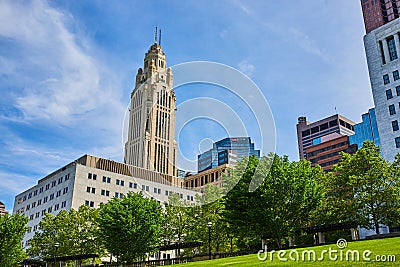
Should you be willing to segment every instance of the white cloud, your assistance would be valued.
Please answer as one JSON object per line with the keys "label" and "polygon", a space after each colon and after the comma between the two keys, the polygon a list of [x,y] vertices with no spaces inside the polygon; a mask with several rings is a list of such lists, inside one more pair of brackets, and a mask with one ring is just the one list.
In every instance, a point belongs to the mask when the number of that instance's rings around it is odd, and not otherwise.
{"label": "white cloud", "polygon": [[245,59],[238,63],[238,69],[243,73],[250,77],[252,77],[255,70],[255,66],[253,64],[249,63],[247,59]]}
{"label": "white cloud", "polygon": [[[0,36],[17,43],[21,49],[7,56],[3,55],[0,59],[0,64],[10,66],[1,71],[10,73],[10,69],[19,69],[23,71],[14,74],[16,79],[30,77],[31,81],[29,88],[24,88],[15,101],[15,105],[23,114],[26,120],[36,119],[55,120],[61,124],[71,124],[74,120],[76,115],[82,115],[92,112],[98,108],[107,105],[109,115],[124,110],[113,87],[112,76],[105,65],[79,44],[90,42],[67,27],[67,25],[74,25],[72,17],[49,6],[46,1],[35,1],[22,4],[15,1],[2,1],[0,5]],[[23,59],[17,63],[16,58]],[[36,76],[32,78],[33,70]]]}

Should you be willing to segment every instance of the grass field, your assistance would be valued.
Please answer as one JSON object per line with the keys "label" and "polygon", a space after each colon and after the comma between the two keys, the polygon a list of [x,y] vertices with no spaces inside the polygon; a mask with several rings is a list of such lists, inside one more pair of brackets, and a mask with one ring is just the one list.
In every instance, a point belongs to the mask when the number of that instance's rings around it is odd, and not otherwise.
{"label": "grass field", "polygon": [[[278,252],[274,252],[272,255],[273,261],[270,260],[270,254],[268,255],[268,259],[264,261],[259,260],[257,255],[251,255],[203,261],[177,265],[174,266],[183,266],[187,267],[196,266],[265,266],[348,266],[400,266],[400,237],[395,238],[391,238],[372,240],[352,242],[347,243],[347,247],[343,249],[339,249],[336,244],[298,249],[294,250],[290,249],[280,253],[286,253],[281,257],[287,259],[286,262],[278,260]],[[316,255],[317,261],[308,260],[308,254],[302,252],[306,251],[314,250]],[[349,251],[358,250],[360,261],[352,260],[352,256]],[[329,251],[329,248],[332,252],[332,259],[337,254],[337,260],[330,260],[328,252],[323,253],[323,250]],[[378,261],[379,259],[383,259],[385,256],[387,258],[392,257],[391,262],[386,262]],[[367,252],[366,257],[370,259],[370,261],[365,261],[362,254]],[[292,260],[288,257],[290,256],[294,259],[298,253],[299,257],[298,261]],[[322,253],[324,256],[323,260],[318,260],[321,256]],[[340,251],[342,251],[342,260],[340,260]],[[371,255],[368,255],[367,250],[371,251]],[[338,250],[336,254],[331,250]],[[346,252],[349,260],[346,261]],[[393,262],[393,255],[395,258],[395,262]],[[305,260],[302,260],[302,253]],[[358,257],[354,254],[356,259]]]}

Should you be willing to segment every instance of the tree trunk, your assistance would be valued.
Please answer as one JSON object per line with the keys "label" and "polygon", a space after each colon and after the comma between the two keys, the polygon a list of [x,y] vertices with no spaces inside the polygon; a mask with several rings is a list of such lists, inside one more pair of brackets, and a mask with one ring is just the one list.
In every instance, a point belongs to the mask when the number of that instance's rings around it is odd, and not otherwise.
{"label": "tree trunk", "polygon": [[377,235],[381,234],[380,233],[380,231],[379,222],[375,219],[374,219],[375,229]]}
{"label": "tree trunk", "polygon": [[281,239],[280,238],[276,238],[276,241],[279,249],[283,248],[282,247]]}

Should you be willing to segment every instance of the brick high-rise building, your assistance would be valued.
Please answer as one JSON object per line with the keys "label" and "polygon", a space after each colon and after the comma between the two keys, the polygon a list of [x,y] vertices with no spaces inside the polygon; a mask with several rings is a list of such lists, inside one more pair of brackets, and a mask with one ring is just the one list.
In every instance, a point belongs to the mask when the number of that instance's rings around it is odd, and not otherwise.
{"label": "brick high-rise building", "polygon": [[364,20],[365,29],[367,34],[372,31],[389,22],[394,20],[399,17],[400,0],[361,0],[362,9]]}

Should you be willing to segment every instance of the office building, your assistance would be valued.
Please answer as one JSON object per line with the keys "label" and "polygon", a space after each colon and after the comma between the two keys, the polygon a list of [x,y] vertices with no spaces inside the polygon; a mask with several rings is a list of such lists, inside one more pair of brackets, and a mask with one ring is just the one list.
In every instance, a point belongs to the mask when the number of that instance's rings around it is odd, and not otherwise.
{"label": "office building", "polygon": [[223,187],[222,179],[222,175],[225,171],[227,169],[230,167],[229,164],[223,164],[214,168],[205,170],[196,174],[191,174],[187,175],[184,179],[184,187],[187,189],[193,190],[197,192],[204,193],[207,184],[210,184],[215,185],[219,187]]}
{"label": "office building", "polygon": [[[400,111],[400,64],[398,59],[400,48],[399,36],[400,26],[400,22],[398,18],[398,6],[400,1],[371,1],[361,1],[366,29],[367,34],[364,37],[364,43],[373,97],[375,106],[376,119],[379,132],[380,144],[382,156],[387,160],[393,161],[397,153],[400,153],[400,133],[399,129]],[[378,21],[373,23],[370,21]]]}
{"label": "office building", "polygon": [[251,137],[235,137],[231,138],[226,138],[214,143],[212,149],[209,150],[199,155],[198,156],[198,172],[200,172],[220,166],[226,164],[234,165],[242,157],[246,157],[252,155],[254,155],[260,158],[260,150],[256,150],[254,145],[251,141]]}
{"label": "office building", "polygon": [[40,221],[47,212],[56,215],[61,210],[77,209],[82,205],[86,205],[90,207],[97,208],[103,203],[114,197],[122,197],[129,192],[142,192],[145,197],[151,198],[163,203],[168,202],[168,196],[172,193],[177,193],[181,199],[189,201],[195,201],[196,192],[189,190],[183,189],[183,179],[152,171],[118,162],[89,155],[86,155],[68,164],[39,180],[38,184],[19,194],[15,198],[13,213],[24,214],[29,220],[27,225],[28,230],[23,240],[24,247],[27,248],[27,241],[30,240],[38,229]]}
{"label": "office building", "polygon": [[361,0],[362,9],[364,20],[365,29],[367,34],[374,30],[399,17],[400,0]]}
{"label": "office building", "polygon": [[346,135],[342,136],[337,133],[333,133],[328,135],[321,138],[321,143],[306,148],[306,159],[310,161],[312,166],[318,165],[322,167],[323,170],[328,172],[332,170],[332,166],[338,163],[341,157],[340,152],[346,152],[344,153],[354,154],[357,150],[357,144],[350,144],[349,138],[350,137]]}
{"label": "office building", "polygon": [[157,35],[155,35],[154,43],[145,55],[144,62],[144,68],[139,68],[136,77],[136,84],[131,96],[129,120],[128,140],[125,145],[125,150],[124,163],[170,175],[177,176],[177,143],[175,140],[175,120],[176,98],[173,89],[173,76],[171,68],[167,68],[166,56],[157,40]]}
{"label": "office building", "polygon": [[4,203],[3,204],[0,200],[0,216],[3,215],[8,214],[8,211],[5,210],[5,206]]}
{"label": "office building", "polygon": [[366,113],[362,114],[362,122],[358,123],[354,125],[354,135],[350,136],[349,138],[350,144],[356,144],[358,148],[359,149],[360,149],[365,141],[371,141],[375,143],[375,145],[380,146],[380,141],[378,128],[376,119],[375,110],[376,109],[372,108]]}
{"label": "office building", "polygon": [[[328,139],[331,140],[334,136],[338,137],[343,136],[349,136],[354,134],[354,122],[350,120],[339,114],[336,114],[327,118],[311,123],[307,121],[306,117],[299,117],[298,122],[296,126],[297,130],[298,146],[300,159],[306,158],[306,149],[312,146],[318,145],[325,141],[324,137],[329,135]],[[330,134],[336,133],[338,135],[332,135]]]}

